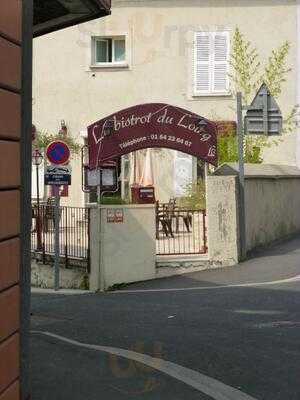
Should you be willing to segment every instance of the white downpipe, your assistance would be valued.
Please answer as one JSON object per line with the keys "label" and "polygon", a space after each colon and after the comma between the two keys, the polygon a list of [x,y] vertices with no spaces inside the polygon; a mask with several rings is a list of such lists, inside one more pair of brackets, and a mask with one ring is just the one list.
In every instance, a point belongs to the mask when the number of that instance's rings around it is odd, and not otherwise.
{"label": "white downpipe", "polygon": [[[297,0],[297,34],[296,38],[297,48],[297,65],[296,63],[297,73],[296,94],[296,100],[298,105],[300,105],[300,0]],[[299,126],[297,128],[297,135],[296,154],[296,164],[300,169],[300,122],[298,117],[298,122]]]}

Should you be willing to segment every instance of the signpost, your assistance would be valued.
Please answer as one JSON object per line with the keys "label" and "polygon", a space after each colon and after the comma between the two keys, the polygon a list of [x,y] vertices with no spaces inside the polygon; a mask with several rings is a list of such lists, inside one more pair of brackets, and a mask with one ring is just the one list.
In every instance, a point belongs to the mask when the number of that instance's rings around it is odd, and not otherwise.
{"label": "signpost", "polygon": [[70,150],[68,146],[65,142],[59,141],[54,141],[48,145],[46,152],[46,155],[51,164],[58,165],[62,165],[67,164],[70,158]]}
{"label": "signpost", "polygon": [[239,91],[237,94],[237,125],[238,145],[239,167],[239,195],[240,199],[239,212],[239,231],[240,239],[240,259],[243,260],[246,258],[246,237],[245,214],[245,202],[244,167],[244,135],[243,116],[242,95]]}
{"label": "signpost", "polygon": [[56,141],[49,144],[46,151],[46,156],[52,165],[47,167],[45,171],[45,185],[49,185],[53,186],[53,191],[55,195],[54,223],[55,229],[55,238],[54,277],[54,287],[55,291],[59,291],[59,258],[60,238],[59,234],[60,206],[60,201],[59,188],[63,185],[71,185],[71,167],[64,165],[69,162],[70,156],[70,150],[67,144],[61,141]]}
{"label": "signpost", "polygon": [[[239,219],[240,241],[240,259],[243,260],[246,258],[246,235],[245,212],[245,190],[244,167],[244,134],[254,134],[259,135],[263,134],[267,136],[280,134],[282,130],[282,114],[280,109],[275,100],[271,95],[269,90],[266,84],[262,84],[250,106],[243,105],[241,92],[237,92],[237,126],[238,144],[239,166],[239,192],[240,196]],[[244,122],[243,119],[243,110],[247,111]]]}
{"label": "signpost", "polygon": [[275,100],[265,84],[263,84],[258,91],[254,99],[249,107],[244,107],[247,111],[245,118],[245,134],[261,134],[269,136],[272,135],[278,135],[281,133],[283,120],[281,111]]}
{"label": "signpost", "polygon": [[71,168],[68,166],[47,166],[45,172],[45,185],[55,185],[59,186],[66,185],[71,185]]}

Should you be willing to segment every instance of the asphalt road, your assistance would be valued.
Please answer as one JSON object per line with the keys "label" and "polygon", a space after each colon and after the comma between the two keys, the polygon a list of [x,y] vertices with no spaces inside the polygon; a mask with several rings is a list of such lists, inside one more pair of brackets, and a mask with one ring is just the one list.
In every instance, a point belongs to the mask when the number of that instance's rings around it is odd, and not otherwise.
{"label": "asphalt road", "polygon": [[[32,300],[32,381],[33,400],[155,399],[172,400],[214,399],[219,400],[300,400],[300,280],[284,281],[300,274],[300,237],[257,254],[253,259],[238,266],[224,270],[210,271],[156,281],[131,285],[121,292],[93,295],[70,296],[34,294]],[[143,359],[143,354],[151,356]]]}

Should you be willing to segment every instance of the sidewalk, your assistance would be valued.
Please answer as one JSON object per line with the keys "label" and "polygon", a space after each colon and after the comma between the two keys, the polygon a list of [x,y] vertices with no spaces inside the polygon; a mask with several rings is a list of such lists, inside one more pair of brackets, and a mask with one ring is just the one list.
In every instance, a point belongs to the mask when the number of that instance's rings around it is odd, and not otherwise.
{"label": "sidewalk", "polygon": [[61,289],[58,291],[53,290],[55,289],[51,289],[45,288],[46,289],[41,288],[31,287],[31,293],[38,294],[42,294],[65,295],[80,295],[93,294],[94,292],[88,290],[70,289]]}
{"label": "sidewalk", "polygon": [[207,270],[183,275],[143,282],[129,284],[122,290],[149,290],[154,289],[185,288],[220,285],[233,285],[277,281],[297,277],[300,273],[300,235],[292,239],[275,245],[264,250],[258,251],[252,255],[252,257],[244,262],[232,267]]}

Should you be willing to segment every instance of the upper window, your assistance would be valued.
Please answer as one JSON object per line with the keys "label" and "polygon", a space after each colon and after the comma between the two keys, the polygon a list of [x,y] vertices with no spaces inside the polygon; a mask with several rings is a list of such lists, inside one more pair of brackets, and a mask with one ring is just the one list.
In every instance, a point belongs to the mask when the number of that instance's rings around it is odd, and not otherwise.
{"label": "upper window", "polygon": [[93,49],[92,54],[92,64],[97,66],[98,65],[108,66],[111,65],[124,65],[126,62],[126,41],[125,36],[119,36],[117,37],[94,37],[92,40],[92,45]]}
{"label": "upper window", "polygon": [[229,69],[230,40],[229,36],[229,32],[196,32],[195,35],[194,62],[194,95],[216,95],[229,94],[229,79],[228,75]]}

